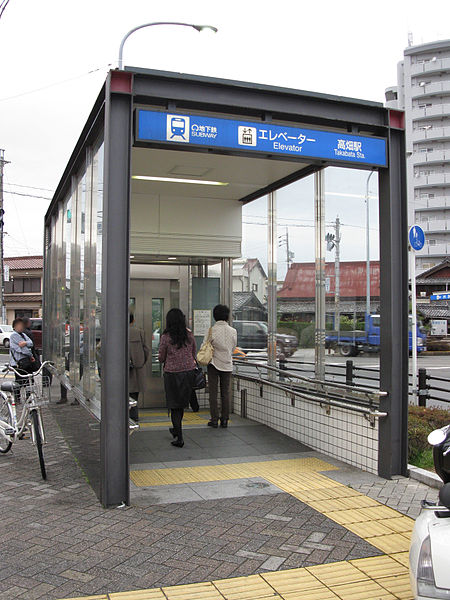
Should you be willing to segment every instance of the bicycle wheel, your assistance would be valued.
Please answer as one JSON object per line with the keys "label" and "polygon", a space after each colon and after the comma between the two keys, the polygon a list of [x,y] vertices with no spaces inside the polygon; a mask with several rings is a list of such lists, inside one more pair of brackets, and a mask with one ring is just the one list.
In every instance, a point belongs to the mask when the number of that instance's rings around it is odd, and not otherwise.
{"label": "bicycle wheel", "polygon": [[[13,428],[13,415],[12,408],[10,404],[7,399],[0,395],[0,420],[1,420],[7,423]],[[10,437],[1,435],[0,438],[0,453],[6,454],[10,450],[12,446],[12,441]]]}
{"label": "bicycle wheel", "polygon": [[43,445],[39,423],[39,416],[37,410],[33,410],[31,414],[32,420],[32,426],[34,430],[34,438],[36,446],[38,453],[40,466],[42,477],[44,480],[47,478],[45,465],[42,446]]}

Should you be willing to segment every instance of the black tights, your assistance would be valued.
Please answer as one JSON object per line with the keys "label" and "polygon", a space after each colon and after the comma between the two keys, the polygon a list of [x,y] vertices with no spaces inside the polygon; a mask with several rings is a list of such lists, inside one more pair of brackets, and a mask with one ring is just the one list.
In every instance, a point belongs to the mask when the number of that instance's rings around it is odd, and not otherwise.
{"label": "black tights", "polygon": [[182,429],[182,421],[184,414],[184,408],[171,408],[171,418],[174,430],[179,441],[183,440]]}

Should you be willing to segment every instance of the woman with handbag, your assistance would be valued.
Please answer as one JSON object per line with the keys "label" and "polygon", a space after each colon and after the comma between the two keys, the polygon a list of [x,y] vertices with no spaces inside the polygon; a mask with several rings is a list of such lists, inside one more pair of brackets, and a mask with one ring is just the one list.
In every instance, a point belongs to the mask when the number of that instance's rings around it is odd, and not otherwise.
{"label": "woman with handbag", "polygon": [[194,385],[197,365],[196,360],[196,344],[192,332],[187,329],[185,317],[182,311],[176,307],[168,311],[166,318],[166,327],[160,341],[159,352],[159,360],[164,366],[164,384],[167,408],[170,410],[173,427],[169,429],[174,439],[172,445],[180,448],[184,446],[182,430],[182,421],[185,409],[189,407],[189,403]]}
{"label": "woman with handbag", "polygon": [[[24,333],[25,325],[24,321],[21,317],[14,319],[12,326],[14,330],[10,337],[10,365],[16,369],[19,373],[26,374],[32,373],[36,371],[36,360],[33,353],[33,341]],[[15,391],[15,398],[16,404],[20,404],[20,390]],[[16,382],[20,385],[24,385],[24,379],[19,377],[16,373]]]}
{"label": "woman with handbag", "polygon": [[209,344],[212,348],[212,357],[207,367],[209,390],[209,398],[211,419],[208,423],[209,427],[217,428],[219,421],[219,409],[217,400],[219,383],[220,382],[221,405],[220,412],[220,426],[225,429],[228,425],[231,395],[232,365],[232,356],[237,344],[237,331],[228,324],[230,309],[224,305],[216,305],[213,310],[213,316],[216,322],[214,326],[210,328],[202,346],[206,351]]}

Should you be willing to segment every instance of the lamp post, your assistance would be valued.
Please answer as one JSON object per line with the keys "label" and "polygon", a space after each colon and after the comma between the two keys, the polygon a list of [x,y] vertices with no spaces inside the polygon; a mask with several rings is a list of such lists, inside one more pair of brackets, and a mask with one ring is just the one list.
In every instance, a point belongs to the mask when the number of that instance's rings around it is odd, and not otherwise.
{"label": "lamp post", "polygon": [[370,294],[371,296],[370,275],[370,231],[369,227],[370,223],[369,198],[369,185],[370,179],[374,172],[375,171],[371,171],[367,178],[366,185],[366,321],[368,320],[371,310],[371,301]]}
{"label": "lamp post", "polygon": [[118,67],[121,71],[123,67],[123,48],[125,43],[130,36],[135,32],[140,29],[152,26],[167,25],[181,26],[186,27],[190,27],[200,32],[204,30],[212,30],[215,34],[218,30],[216,27],[208,25],[202,25],[179,22],[153,22],[140,25],[130,30],[123,38],[120,44],[119,51],[118,63]]}

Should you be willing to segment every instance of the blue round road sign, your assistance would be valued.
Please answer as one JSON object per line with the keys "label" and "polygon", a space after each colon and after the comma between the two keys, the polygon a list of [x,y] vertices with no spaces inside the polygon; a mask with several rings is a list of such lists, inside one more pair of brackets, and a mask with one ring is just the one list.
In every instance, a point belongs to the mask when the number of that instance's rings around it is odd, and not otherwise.
{"label": "blue round road sign", "polygon": [[424,246],[425,242],[425,235],[423,230],[419,225],[415,225],[410,228],[409,233],[409,241],[410,245],[413,250],[417,251],[421,250]]}

